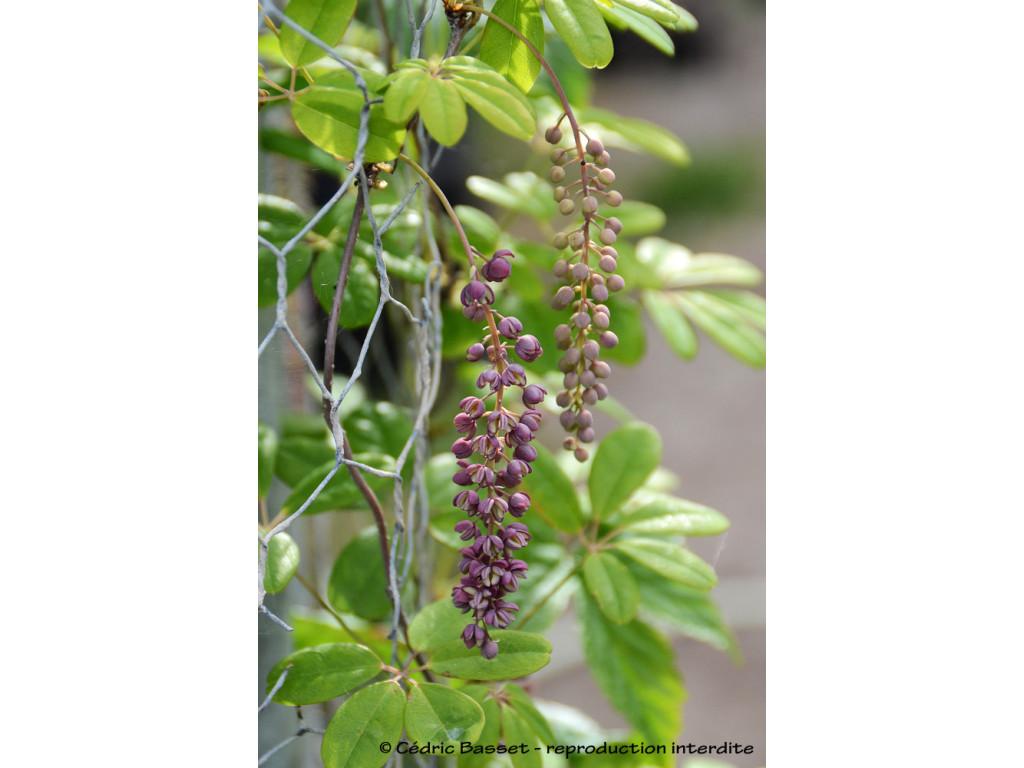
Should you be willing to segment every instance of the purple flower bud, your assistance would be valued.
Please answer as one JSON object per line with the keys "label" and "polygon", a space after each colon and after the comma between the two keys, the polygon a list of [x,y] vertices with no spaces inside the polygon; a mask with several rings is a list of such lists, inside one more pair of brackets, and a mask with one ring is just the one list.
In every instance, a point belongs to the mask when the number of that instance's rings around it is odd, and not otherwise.
{"label": "purple flower bud", "polygon": [[576,414],[571,410],[565,410],[560,414],[559,419],[560,423],[564,429],[569,430],[576,424]]}
{"label": "purple flower bud", "polygon": [[521,364],[514,363],[507,366],[501,377],[502,383],[506,386],[514,386],[512,385],[522,386],[526,384],[526,379],[525,370]]}
{"label": "purple flower bud", "polygon": [[521,517],[530,507],[530,497],[526,494],[522,492],[516,492],[509,497],[508,502],[508,510],[514,517]]}
{"label": "purple flower bud", "polygon": [[617,335],[611,331],[605,331],[598,335],[600,345],[610,349],[615,347],[619,342]]}
{"label": "purple flower bud", "polygon": [[466,434],[470,438],[474,437],[477,429],[476,419],[464,413],[458,413],[453,420],[457,432]]}
{"label": "purple flower bud", "polygon": [[485,352],[485,346],[478,342],[468,347],[466,355],[466,360],[470,362],[475,362],[481,359]]}
{"label": "purple flower bud", "polygon": [[478,303],[491,304],[494,299],[494,294],[492,289],[484,283],[479,281],[471,281],[462,290],[460,296],[461,302],[465,308],[471,307]]}
{"label": "purple flower bud", "polygon": [[590,427],[593,421],[593,417],[591,411],[581,408],[577,416],[577,424],[581,427]]}
{"label": "purple flower bud", "polygon": [[507,434],[507,441],[509,445],[517,445],[531,441],[534,437],[533,431],[526,425],[520,423]]}
{"label": "purple flower bud", "polygon": [[591,427],[585,427],[587,428],[580,429],[578,433],[578,438],[580,442],[587,443],[593,442],[595,438],[595,430]]}
{"label": "purple flower bud", "polygon": [[536,448],[528,444],[522,444],[517,446],[514,452],[514,458],[528,463],[536,460],[537,456]]}
{"label": "purple flower bud", "polygon": [[458,458],[467,458],[473,454],[473,443],[469,440],[465,438],[459,438],[451,445],[451,452]]}
{"label": "purple flower bud", "polygon": [[611,372],[610,366],[605,361],[595,361],[592,365],[592,369],[595,375],[599,378],[607,378]]}
{"label": "purple flower bud", "polygon": [[509,277],[511,270],[511,264],[507,259],[515,257],[509,250],[502,250],[495,253],[493,257],[485,262],[480,269],[482,275],[487,281],[500,282]]}
{"label": "purple flower bud", "polygon": [[545,388],[539,385],[533,384],[524,388],[522,399],[524,404],[529,406],[538,404],[542,402],[547,392]]}
{"label": "purple flower bud", "polygon": [[462,638],[467,648],[470,649],[476,646],[476,631],[480,628],[475,624],[468,624],[462,632]]}
{"label": "purple flower bud", "polygon": [[453,503],[454,506],[465,511],[475,511],[479,503],[479,494],[474,490],[460,491],[455,497]]}
{"label": "purple flower bud", "polygon": [[600,353],[600,348],[598,342],[592,339],[589,339],[583,344],[582,351],[583,356],[590,360],[594,360],[597,359]]}
{"label": "purple flower bud", "polygon": [[562,390],[556,397],[556,405],[561,408],[565,408],[570,405],[572,398],[571,393],[567,390]]}
{"label": "purple flower bud", "polygon": [[592,369],[588,369],[581,372],[579,376],[579,381],[585,388],[589,387],[593,387],[596,381],[596,375]]}
{"label": "purple flower bud", "polygon": [[540,425],[540,418],[530,413],[524,413],[519,422],[525,425],[533,432],[538,432]]}
{"label": "purple flower bud", "polygon": [[483,389],[489,385],[492,391],[501,388],[501,377],[495,370],[491,369],[484,370],[478,377],[476,384],[477,383],[478,388]]}
{"label": "purple flower bud", "polygon": [[494,640],[488,639],[481,647],[481,653],[484,658],[489,659],[495,658],[498,654],[498,645]]}
{"label": "purple flower bud", "polygon": [[482,416],[486,411],[486,404],[479,398],[471,396],[461,399],[459,406],[465,413],[475,418]]}
{"label": "purple flower bud", "polygon": [[498,323],[497,328],[500,334],[507,339],[513,340],[517,339],[523,328],[522,324],[516,317],[505,317]]}
{"label": "purple flower bud", "polygon": [[582,281],[587,279],[590,274],[590,269],[588,265],[582,262],[575,263],[571,269],[573,277],[576,281]]}
{"label": "purple flower bud", "polygon": [[569,286],[562,286],[556,293],[552,300],[551,305],[554,310],[561,310],[567,308],[572,301],[575,295],[573,288]]}
{"label": "purple flower bud", "polygon": [[543,350],[538,340],[529,333],[520,337],[515,345],[515,352],[524,362],[533,362],[543,354]]}
{"label": "purple flower bud", "polygon": [[455,532],[458,533],[463,541],[468,541],[479,536],[479,530],[475,524],[469,520],[462,520],[455,525]]}

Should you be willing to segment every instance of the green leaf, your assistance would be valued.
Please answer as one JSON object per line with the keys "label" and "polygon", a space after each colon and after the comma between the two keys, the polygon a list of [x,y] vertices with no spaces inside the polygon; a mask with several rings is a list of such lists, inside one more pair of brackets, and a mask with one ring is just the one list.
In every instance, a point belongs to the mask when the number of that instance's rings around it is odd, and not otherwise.
{"label": "green leaf", "polygon": [[466,105],[458,90],[452,82],[438,77],[432,77],[427,86],[420,108],[420,114],[424,126],[435,140],[446,146],[454,146],[464,134],[467,124]]}
{"label": "green leaf", "polygon": [[264,588],[268,593],[275,594],[284,590],[298,569],[300,561],[300,552],[297,544],[287,533],[282,532],[275,535],[268,544],[268,551],[264,575]]}
{"label": "green leaf", "polygon": [[373,678],[382,671],[382,664],[373,652],[362,646],[349,643],[332,643],[303,649],[284,658],[275,665],[268,675],[267,693],[273,688],[286,667],[291,666],[284,684],[274,697],[275,702],[288,705],[303,705],[324,702],[344,694]]}
{"label": "green leaf", "polygon": [[511,210],[526,213],[541,221],[547,221],[550,216],[551,209],[548,201],[550,197],[549,185],[532,172],[509,173],[499,182],[480,176],[469,176],[466,181],[467,188],[475,195],[496,205]]}
{"label": "green leaf", "polygon": [[[480,46],[479,58],[505,77],[524,93],[528,92],[538,77],[541,67],[540,62],[520,39],[498,23],[488,18]],[[543,20],[537,0],[497,0],[491,10],[498,17],[512,25],[543,54],[545,40]]]}
{"label": "green leaf", "polygon": [[698,340],[696,334],[676,304],[666,295],[658,291],[646,290],[641,294],[644,307],[655,326],[675,353],[684,359],[691,359],[696,355],[698,348]]}
{"label": "green leaf", "polygon": [[644,482],[659,465],[662,451],[661,437],[652,426],[637,422],[620,427],[607,435],[600,445],[594,458],[588,484],[593,514],[596,519],[602,519],[620,507]]}
{"label": "green leaf", "polygon": [[557,744],[556,738],[543,714],[537,708],[528,694],[518,685],[514,683],[507,683],[503,686],[508,703],[526,722],[540,740],[549,745]]}
{"label": "green leaf", "polygon": [[616,4],[632,10],[641,15],[660,22],[673,23],[678,20],[679,14],[672,3],[667,0],[660,2],[653,0],[615,0]]}
{"label": "green leaf", "polygon": [[537,707],[551,727],[556,744],[571,744],[583,746],[590,745],[596,746],[607,740],[607,735],[598,723],[581,710],[556,702],[538,699],[534,701]]}
{"label": "green leaf", "polygon": [[269,489],[273,476],[279,446],[279,442],[276,432],[268,425],[259,420],[258,425],[258,490],[260,499],[265,497]]}
{"label": "green leaf", "polygon": [[450,598],[443,598],[422,609],[415,617],[409,626],[409,643],[415,651],[431,651],[451,643],[458,638],[466,625],[472,619],[454,606]]}
{"label": "green leaf", "polygon": [[692,32],[697,30],[699,25],[697,19],[687,10],[673,3],[669,3],[679,15],[678,21],[670,24],[665,24],[666,27],[677,32]]}
{"label": "green leaf", "polygon": [[764,281],[760,270],[745,260],[731,255],[708,253],[694,255],[685,247],[659,237],[647,237],[638,242],[636,250],[636,261],[649,267],[657,277],[657,284],[650,286],[664,289],[726,284],[754,286]]}
{"label": "green leaf", "polygon": [[737,662],[741,657],[734,635],[722,618],[720,610],[706,591],[693,588],[665,579],[658,574],[629,560],[627,565],[639,585],[642,597],[641,610],[652,617],[673,627],[690,637],[719,650],[727,651]]}
{"label": "green leaf", "polygon": [[501,76],[493,73],[506,87],[497,87],[490,82],[475,77],[461,77],[454,73],[451,82],[455,85],[461,97],[483,117],[496,128],[514,137],[528,142],[536,133],[536,116],[529,104],[520,93],[507,83]]}
{"label": "green leaf", "polygon": [[483,729],[477,741],[478,752],[469,751],[465,752],[459,751],[457,761],[458,768],[486,768],[494,759],[494,752],[489,754],[484,751],[485,747],[497,745],[501,736],[501,712],[498,704],[493,698],[484,698],[490,690],[481,686],[466,686],[462,690],[480,704],[485,718]]}
{"label": "green leaf", "polygon": [[288,486],[294,488],[308,475],[314,470],[329,462],[333,465],[335,451],[328,433],[324,430],[320,437],[284,436],[280,442],[275,467],[275,473]]}
{"label": "green leaf", "polygon": [[437,673],[448,676],[476,680],[501,680],[518,678],[534,673],[546,666],[550,661],[551,643],[539,634],[506,630],[491,630],[490,635],[499,644],[499,654],[493,659],[484,659],[479,648],[468,649],[460,638],[436,650],[430,661],[431,668]]}
{"label": "green leaf", "polygon": [[[284,14],[328,45],[333,47],[339,43],[355,11],[356,0],[289,0]],[[282,23],[279,37],[281,52],[287,61],[296,68],[305,66],[318,60],[327,54],[321,48]]]}
{"label": "green leaf", "polygon": [[690,163],[689,154],[685,146],[673,133],[662,127],[648,121],[622,116],[610,111],[592,107],[577,110],[577,117],[584,129],[593,134],[599,136],[607,147],[617,147],[631,151],[643,153],[666,160],[678,166],[684,166]]}
{"label": "green leaf", "polygon": [[610,25],[623,29],[629,29],[660,51],[669,56],[674,56],[675,50],[674,42],[657,21],[627,8],[615,6],[611,8],[601,7],[600,11]]}
{"label": "green leaf", "polygon": [[586,558],[583,569],[584,582],[590,594],[594,597],[605,616],[615,624],[625,624],[634,619],[639,605],[640,593],[636,581],[625,566],[612,555],[606,552],[596,552]]}
{"label": "green leaf", "polygon": [[568,46],[579,63],[586,67],[603,68],[609,64],[614,53],[612,40],[602,16],[592,0],[545,0],[545,10],[549,19],[560,37]]}
{"label": "green leaf", "polygon": [[478,703],[465,694],[442,685],[422,682],[410,692],[405,712],[405,728],[409,738],[422,744],[456,744],[462,742],[476,742],[484,728],[484,712]]}
{"label": "green leaf", "polygon": [[397,459],[413,429],[412,420],[406,410],[387,401],[365,402],[345,418],[344,427],[354,452],[372,452],[385,453]]}
{"label": "green leaf", "polygon": [[[353,481],[345,466],[341,466],[324,488],[305,510],[305,514],[314,514],[332,510],[357,509],[366,507],[365,498]],[[335,462],[333,458],[312,470],[297,484],[282,506],[282,513],[289,514],[300,508],[334,467]],[[355,461],[389,471],[394,469],[394,461],[392,457],[375,453],[371,454],[354,454]],[[372,490],[378,491],[392,484],[392,479],[382,478],[365,473],[364,478]]]}
{"label": "green leaf", "polygon": [[401,736],[406,698],[399,684],[392,680],[371,685],[357,692],[344,702],[332,718],[323,737],[321,755],[325,768],[380,768],[389,757],[380,751],[380,743],[387,742],[394,745]]}
{"label": "green leaf", "polygon": [[344,547],[334,564],[328,586],[328,601],[340,611],[353,613],[364,619],[378,620],[390,615],[393,605],[387,593],[387,581],[381,552],[378,531],[374,526],[363,530]]}
{"label": "green leaf", "polygon": [[268,151],[292,158],[327,171],[338,178],[347,173],[346,164],[322,149],[313,145],[303,137],[290,132],[272,128],[266,128],[259,131],[259,139],[260,147]]}
{"label": "green leaf", "polygon": [[384,102],[385,112],[388,118],[396,122],[407,123],[418,108],[425,94],[430,75],[426,70],[418,68],[410,68],[397,72],[387,89]]}
{"label": "green leaf", "polygon": [[541,753],[535,749],[537,745],[537,736],[526,721],[515,709],[503,708],[501,713],[502,719],[502,728],[505,744],[509,746],[526,744],[528,748],[524,751],[509,752],[509,757],[514,768],[541,768],[542,764]]}
{"label": "green leaf", "polygon": [[582,591],[578,605],[582,626],[583,648],[591,673],[613,706],[642,733],[646,740],[655,743],[670,743],[681,730],[681,711],[685,696],[670,644],[661,634],[638,620],[624,625],[615,625],[606,619],[593,599]]}
{"label": "green leaf", "polygon": [[733,310],[725,303],[717,302],[700,292],[695,291],[676,295],[676,301],[692,322],[702,329],[708,336],[728,352],[742,361],[754,367],[764,367],[766,361],[765,350],[765,339],[759,330],[747,323],[742,316]]}
{"label": "green leaf", "polygon": [[538,455],[533,464],[533,472],[529,475],[524,484],[531,501],[531,512],[537,512],[550,526],[567,533],[575,533],[583,529],[584,516],[571,481],[559,467],[555,459],[543,446],[535,444]]}
{"label": "green leaf", "polygon": [[673,581],[698,589],[709,590],[717,584],[717,578],[712,568],[698,556],[683,546],[665,540],[640,537],[633,537],[615,540],[615,550],[631,558],[645,567]]}
{"label": "green leaf", "polygon": [[649,234],[661,230],[666,224],[666,214],[657,206],[640,201],[626,200],[617,208],[609,208],[602,211],[604,215],[617,217],[622,223],[623,229],[632,237]]}
{"label": "green leaf", "polygon": [[766,304],[764,298],[749,291],[719,289],[703,291],[704,295],[727,305],[737,314],[749,323],[762,331],[766,330]]}
{"label": "green leaf", "polygon": [[[309,90],[296,96],[292,105],[292,115],[297,127],[312,143],[331,153],[353,159],[356,150],[361,111],[365,103],[362,91],[356,86],[353,75],[346,69],[340,69],[319,77]],[[404,124],[388,120],[381,104],[371,106],[368,124],[368,137],[364,155],[364,163],[393,160],[397,156],[405,134]],[[368,70],[360,70],[367,84],[371,99],[375,97],[374,88],[384,78]]]}
{"label": "green leaf", "polygon": [[[372,320],[378,306],[380,293],[379,279],[375,270],[362,260],[352,259],[339,318],[339,327],[347,329],[354,329],[367,326]],[[332,248],[319,254],[310,274],[312,287],[317,298],[325,311],[329,314],[342,260],[342,249]]]}
{"label": "green leaf", "polygon": [[729,520],[718,511],[703,505],[676,497],[663,494],[651,494],[650,498],[624,515],[621,522],[627,532],[634,533],[693,536],[712,536],[720,534],[729,528]]}
{"label": "green leaf", "polygon": [[[258,247],[258,304],[260,308],[276,304],[278,298],[277,291],[277,261],[275,255],[268,249],[264,247]],[[285,271],[287,283],[287,293],[289,294],[299,285],[309,269],[313,257],[311,249],[302,243],[297,243],[285,256]]]}

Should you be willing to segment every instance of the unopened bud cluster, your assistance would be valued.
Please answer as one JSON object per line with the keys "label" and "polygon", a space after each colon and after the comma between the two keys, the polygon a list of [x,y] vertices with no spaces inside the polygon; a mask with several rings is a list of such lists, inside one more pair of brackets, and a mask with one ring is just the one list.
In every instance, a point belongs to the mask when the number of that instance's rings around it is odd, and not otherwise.
{"label": "unopened bud cluster", "polygon": [[[528,383],[523,365],[510,359],[510,352],[526,364],[535,360],[544,352],[535,336],[522,333],[523,325],[517,318],[498,314],[492,307],[496,295],[485,281],[500,282],[510,275],[512,253],[503,249],[477,267],[461,294],[464,316],[476,322],[488,322],[488,331],[483,340],[470,346],[466,355],[468,362],[487,361],[475,384],[486,394],[464,398],[453,423],[460,436],[451,447],[459,468],[452,481],[463,489],[455,495],[453,504],[469,516],[454,527],[462,540],[470,543],[461,552],[460,570],[464,576],[452,592],[453,603],[465,613],[472,613],[473,620],[461,634],[467,648],[479,647],[484,658],[494,658],[498,652],[498,643],[490,637],[489,628],[505,628],[512,622],[518,606],[504,598],[518,589],[519,580],[526,578],[527,564],[515,556],[531,539],[526,525],[507,518],[522,518],[530,506],[530,496],[516,489],[531,470],[538,453],[531,443],[541,423],[541,413],[534,408],[543,401],[547,391],[541,386]],[[507,407],[515,390],[524,407],[519,413]]]}
{"label": "unopened bud cluster", "polygon": [[[616,174],[608,167],[609,155],[598,138],[588,138],[581,158],[577,146],[552,150],[549,178],[555,183],[554,198],[562,215],[582,214],[583,223],[574,230],[555,234],[553,245],[557,250],[571,249],[571,255],[556,261],[553,270],[556,277],[565,281],[550,302],[555,310],[571,310],[570,322],[555,327],[555,338],[558,349],[564,352],[558,367],[564,376],[562,389],[555,398],[561,409],[560,423],[569,434],[562,444],[582,463],[590,456],[584,444],[594,441],[593,416],[588,407],[607,397],[608,391],[602,380],[610,376],[610,366],[599,358],[601,348],[613,348],[619,342],[616,334],[610,330],[610,311],[605,302],[611,293],[622,290],[626,284],[616,272],[618,254],[613,246],[622,229],[621,221],[613,216],[603,216],[601,206],[618,207],[622,201],[621,193],[610,189]],[[563,135],[557,124],[546,131],[545,136],[551,144],[559,144]]]}

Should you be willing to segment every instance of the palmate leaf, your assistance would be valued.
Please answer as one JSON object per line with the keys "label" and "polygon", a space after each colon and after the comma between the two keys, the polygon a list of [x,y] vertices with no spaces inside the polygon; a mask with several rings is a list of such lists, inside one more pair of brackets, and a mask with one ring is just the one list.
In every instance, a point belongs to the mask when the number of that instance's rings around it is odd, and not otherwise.
{"label": "palmate leaf", "polygon": [[490,635],[499,645],[499,654],[493,659],[484,659],[479,648],[467,649],[461,639],[457,639],[435,651],[430,660],[431,669],[443,675],[473,680],[502,680],[519,678],[536,672],[550,663],[551,643],[540,634],[507,630],[491,630]]}
{"label": "palmate leaf", "polygon": [[277,663],[268,674],[267,691],[271,690],[287,667],[291,666],[284,684],[274,697],[274,701],[288,705],[302,705],[323,702],[342,695],[373,678],[382,671],[382,663],[373,652],[362,646],[349,643],[332,643],[303,649],[286,657]]}
{"label": "palmate leaf", "polygon": [[696,355],[698,348],[698,340],[696,334],[673,300],[667,295],[659,291],[645,290],[642,294],[642,302],[656,328],[675,353],[684,359],[692,359]]}
{"label": "palmate leaf", "polygon": [[500,182],[481,176],[470,176],[466,182],[466,186],[472,193],[485,200],[506,209],[528,214],[539,221],[546,221],[551,217],[550,196],[550,186],[533,172],[514,172],[505,175]]}
{"label": "palmate leaf", "polygon": [[567,533],[575,533],[583,529],[584,516],[572,482],[559,467],[554,457],[540,445],[536,445],[538,455],[533,464],[533,471],[529,477],[529,493],[531,500],[531,513],[536,513],[554,528]]}
{"label": "palmate leaf", "polygon": [[520,90],[508,82],[506,78],[483,61],[469,56],[454,56],[444,61],[441,71],[457,85],[466,101],[489,122],[503,132],[524,140],[532,138],[536,129],[536,117],[532,106]]}
{"label": "palmate leaf", "polygon": [[[541,67],[539,61],[522,41],[503,26],[488,19],[484,31],[480,48],[480,59],[516,86],[524,93],[528,92],[538,77]],[[497,0],[491,10],[498,17],[512,25],[543,54],[545,40],[543,20],[537,0]]]}
{"label": "palmate leaf", "polygon": [[607,514],[616,510],[636,491],[659,465],[662,453],[661,437],[653,427],[638,422],[625,425],[609,433],[600,444],[594,458],[588,482],[589,492],[593,514],[596,519],[603,519]]}
{"label": "palmate leaf", "polygon": [[586,588],[596,601],[607,618],[615,624],[626,624],[635,617],[640,601],[640,593],[635,579],[622,563],[609,553],[603,552],[595,552],[584,561],[583,576]]}
{"label": "palmate leaf", "polygon": [[420,106],[420,112],[424,126],[434,139],[446,146],[454,146],[464,134],[467,124],[466,104],[459,91],[451,81],[432,76],[427,85],[426,92]]}
{"label": "palmate leaf", "polygon": [[615,551],[627,556],[648,569],[670,580],[698,589],[709,590],[717,584],[717,577],[712,568],[694,553],[685,547],[668,540],[637,536],[615,540]]}
{"label": "palmate leaf", "polygon": [[759,330],[747,322],[744,317],[725,302],[720,301],[705,293],[697,291],[688,291],[675,294],[675,299],[679,306],[689,319],[725,350],[742,361],[756,368],[764,367],[766,360],[765,338]]}

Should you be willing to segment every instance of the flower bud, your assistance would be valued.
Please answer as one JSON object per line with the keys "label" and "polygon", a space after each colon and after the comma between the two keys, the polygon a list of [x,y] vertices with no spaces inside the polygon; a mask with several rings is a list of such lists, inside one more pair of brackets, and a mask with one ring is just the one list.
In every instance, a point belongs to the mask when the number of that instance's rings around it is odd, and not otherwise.
{"label": "flower bud", "polygon": [[524,403],[529,406],[538,404],[542,402],[547,392],[545,388],[539,385],[532,384],[524,388],[522,399]]}
{"label": "flower bud", "polygon": [[548,128],[545,132],[545,138],[548,143],[556,144],[562,139],[562,132],[557,125]]}
{"label": "flower bud", "polygon": [[625,286],[624,280],[621,276],[616,274],[609,277],[606,284],[610,291],[615,292],[622,290]]}
{"label": "flower bud", "polygon": [[591,294],[594,299],[602,302],[608,299],[609,293],[607,286],[603,284],[593,286]]}
{"label": "flower bud", "polygon": [[568,262],[564,259],[558,259],[553,266],[552,271],[555,276],[561,278],[568,274],[570,270]]}
{"label": "flower bud", "polygon": [[574,250],[582,249],[585,239],[582,231],[575,231],[569,236],[568,243]]}
{"label": "flower bud", "polygon": [[605,168],[600,171],[598,175],[598,179],[604,184],[608,185],[612,184],[615,180],[615,173],[609,168]]}
{"label": "flower bud", "polygon": [[621,233],[623,225],[622,226],[621,220],[616,217],[609,217],[606,221],[606,226],[618,235]]}
{"label": "flower bud", "polygon": [[530,498],[527,494],[520,492],[515,492],[508,499],[508,511],[515,516],[519,517],[529,509],[530,505]]}
{"label": "flower bud", "polygon": [[570,368],[575,368],[576,364],[579,362],[581,355],[580,349],[576,347],[572,347],[566,351],[563,359],[567,361],[570,365]]}
{"label": "flower bud", "polygon": [[595,159],[595,164],[602,168],[606,167],[610,161],[610,154],[604,149]]}
{"label": "flower bud", "polygon": [[582,346],[582,353],[588,360],[596,360],[600,353],[600,348],[598,343],[592,339],[588,339]]}
{"label": "flower bud", "polygon": [[461,302],[465,308],[471,307],[478,303],[484,303],[489,304],[493,302],[494,298],[493,292],[487,285],[482,282],[473,280],[469,282],[462,290],[460,296]]}
{"label": "flower bud", "polygon": [[560,251],[569,246],[568,238],[568,234],[559,232],[553,238],[553,247]]}
{"label": "flower bud", "polygon": [[602,382],[598,382],[594,387],[594,390],[597,394],[598,400],[604,400],[608,394],[608,390],[606,386]]}
{"label": "flower bud", "polygon": [[572,215],[575,211],[575,202],[570,199],[564,199],[559,202],[558,209],[561,214],[567,216]]}
{"label": "flower bud", "polygon": [[595,405],[598,401],[598,397],[596,391],[592,388],[586,388],[582,394],[582,398],[585,403],[589,405]]}
{"label": "flower bud", "polygon": [[553,335],[556,341],[567,341],[571,340],[571,330],[567,324],[561,324],[555,327]]}
{"label": "flower bud", "polygon": [[576,414],[571,410],[564,410],[559,417],[559,421],[562,427],[567,430],[571,429],[576,424]]}
{"label": "flower bud", "polygon": [[596,375],[594,371],[590,369],[585,369],[579,375],[579,382],[585,387],[593,387],[596,382]]}
{"label": "flower bud", "polygon": [[590,427],[593,422],[593,417],[591,412],[586,409],[581,409],[577,415],[577,424],[582,428]]}
{"label": "flower bud", "polygon": [[513,454],[516,459],[525,462],[531,462],[537,459],[537,451],[532,445],[526,443],[518,445]]}
{"label": "flower bud", "polygon": [[481,359],[485,352],[485,348],[483,344],[478,342],[472,345],[467,349],[466,360],[470,362],[475,362]]}
{"label": "flower bud", "polygon": [[563,186],[556,186],[553,192],[553,198],[555,202],[561,202],[565,198],[567,194],[567,189]]}
{"label": "flower bud", "polygon": [[578,435],[579,442],[588,443],[592,442],[595,438],[595,430],[591,427],[587,427],[579,430]]}
{"label": "flower bud", "polygon": [[494,658],[498,655],[499,649],[497,643],[492,639],[488,639],[481,647],[481,653],[484,658],[489,660]]}
{"label": "flower bud", "polygon": [[562,164],[567,158],[567,153],[565,149],[559,148],[554,148],[550,154],[550,161],[554,164]]}
{"label": "flower bud", "polygon": [[609,273],[613,273],[618,265],[616,259],[609,255],[604,254],[600,258],[598,264],[602,270]]}
{"label": "flower bud", "polygon": [[590,269],[588,265],[582,262],[572,265],[572,272],[573,278],[577,281],[582,281],[587,279],[590,274]]}
{"label": "flower bud", "polygon": [[567,436],[563,441],[562,445],[563,449],[569,451],[573,451],[576,446],[576,439],[572,436]]}
{"label": "flower bud", "polygon": [[574,371],[570,371],[563,376],[563,387],[568,390],[574,389],[578,385],[579,381],[578,374]]}
{"label": "flower bud", "polygon": [[574,452],[574,456],[577,461],[581,463],[585,462],[589,457],[589,453],[586,449],[579,445]]}
{"label": "flower bud", "polygon": [[562,408],[566,408],[570,405],[571,401],[571,395],[569,391],[563,389],[556,397],[556,405]]}
{"label": "flower bud", "polygon": [[604,145],[598,138],[590,138],[586,146],[586,152],[592,156],[596,157],[600,155],[604,152]]}
{"label": "flower bud", "polygon": [[610,322],[608,314],[599,312],[595,312],[593,322],[594,327],[600,330],[608,329]]}
{"label": "flower bud", "polygon": [[614,190],[608,193],[607,192],[606,201],[610,207],[619,207],[623,201],[622,194]]}
{"label": "flower bud", "polygon": [[549,178],[552,182],[557,183],[562,181],[565,177],[565,172],[563,168],[559,166],[553,166],[549,172]]}
{"label": "flower bud", "polygon": [[497,328],[501,336],[510,340],[516,340],[523,328],[522,324],[516,317],[505,317],[498,323]]}
{"label": "flower bud", "polygon": [[586,328],[591,322],[591,317],[586,311],[582,311],[573,315],[572,319],[577,328]]}
{"label": "flower bud", "polygon": [[532,362],[538,358],[543,354],[543,350],[538,340],[530,334],[526,334],[519,337],[515,345],[515,352],[524,362]]}
{"label": "flower bud", "polygon": [[610,366],[606,362],[598,360],[592,363],[591,369],[598,378],[607,378],[611,372]]}
{"label": "flower bud", "polygon": [[598,338],[601,346],[610,349],[615,347],[618,343],[618,337],[613,331],[605,331],[600,334]]}
{"label": "flower bud", "polygon": [[512,274],[512,264],[503,256],[496,254],[480,266],[480,273],[485,280],[489,280],[493,283],[499,283],[507,277]]}
{"label": "flower bud", "polygon": [[603,244],[610,245],[616,242],[617,237],[614,231],[606,227],[607,228],[602,229],[599,235],[599,239]]}
{"label": "flower bud", "polygon": [[594,214],[598,209],[598,202],[596,198],[588,195],[589,196],[584,197],[581,204],[581,208],[584,214]]}
{"label": "flower bud", "polygon": [[556,310],[565,310],[573,300],[575,296],[574,290],[569,286],[562,286],[556,293],[551,302],[552,308]]}

